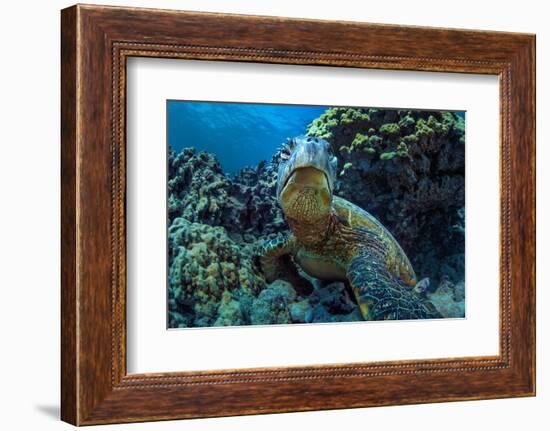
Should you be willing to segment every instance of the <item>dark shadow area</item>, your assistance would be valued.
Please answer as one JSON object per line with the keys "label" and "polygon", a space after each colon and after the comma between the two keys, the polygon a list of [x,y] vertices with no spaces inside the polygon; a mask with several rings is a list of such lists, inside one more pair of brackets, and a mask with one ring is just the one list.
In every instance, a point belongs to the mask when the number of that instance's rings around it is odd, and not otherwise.
{"label": "dark shadow area", "polygon": [[52,419],[59,420],[60,416],[60,407],[57,405],[38,405],[34,407],[36,408],[36,410],[49,417]]}

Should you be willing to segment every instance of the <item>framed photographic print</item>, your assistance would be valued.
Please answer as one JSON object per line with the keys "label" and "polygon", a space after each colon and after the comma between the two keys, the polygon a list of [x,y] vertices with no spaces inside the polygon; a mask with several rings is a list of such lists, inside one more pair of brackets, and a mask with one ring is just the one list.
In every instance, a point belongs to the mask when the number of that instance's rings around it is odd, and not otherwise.
{"label": "framed photographic print", "polygon": [[535,394],[535,236],[534,35],[79,5],[62,10],[62,420],[80,425],[526,396]]}

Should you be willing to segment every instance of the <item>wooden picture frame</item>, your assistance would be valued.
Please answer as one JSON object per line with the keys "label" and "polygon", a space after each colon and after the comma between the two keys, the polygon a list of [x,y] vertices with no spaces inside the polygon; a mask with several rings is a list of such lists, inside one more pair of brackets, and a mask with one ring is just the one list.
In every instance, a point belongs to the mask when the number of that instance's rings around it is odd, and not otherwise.
{"label": "wooden picture frame", "polygon": [[[79,5],[62,10],[61,42],[62,170],[62,235],[61,416],[64,421],[80,425],[360,407],[526,396],[535,395],[535,35],[264,17]],[[125,135],[126,59],[133,56],[312,65],[323,65],[400,70],[454,72],[499,75],[500,88],[501,213],[500,222],[500,355],[489,357],[468,357],[337,365],[127,375],[126,369],[125,198]]]}

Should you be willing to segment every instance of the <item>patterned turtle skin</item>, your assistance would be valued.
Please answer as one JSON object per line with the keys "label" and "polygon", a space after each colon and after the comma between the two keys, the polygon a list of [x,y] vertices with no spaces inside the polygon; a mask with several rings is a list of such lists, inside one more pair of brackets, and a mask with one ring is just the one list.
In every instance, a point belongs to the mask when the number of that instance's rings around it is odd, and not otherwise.
{"label": "patterned turtle skin", "polygon": [[282,148],[277,183],[277,197],[291,231],[288,236],[280,236],[263,244],[260,255],[261,266],[267,281],[271,282],[283,275],[294,284],[299,286],[301,278],[295,264],[310,276],[327,281],[344,281],[351,288],[364,320],[413,319],[424,319],[441,317],[433,305],[418,292],[416,276],[409,259],[391,233],[371,214],[346,200],[333,195],[337,159],[331,153],[330,144],[322,139],[304,136],[299,136],[288,141]]}

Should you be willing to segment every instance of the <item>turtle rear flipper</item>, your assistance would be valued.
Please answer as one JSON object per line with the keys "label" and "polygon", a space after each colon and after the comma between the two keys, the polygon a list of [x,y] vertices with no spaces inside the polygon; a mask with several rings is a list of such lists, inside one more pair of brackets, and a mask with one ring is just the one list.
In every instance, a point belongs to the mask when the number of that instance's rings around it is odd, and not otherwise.
{"label": "turtle rear flipper", "polygon": [[421,297],[413,290],[401,283],[390,273],[380,257],[375,253],[366,251],[352,259],[347,272],[349,282],[363,316],[365,320],[399,320],[420,319],[441,318],[441,315],[430,302]]}

